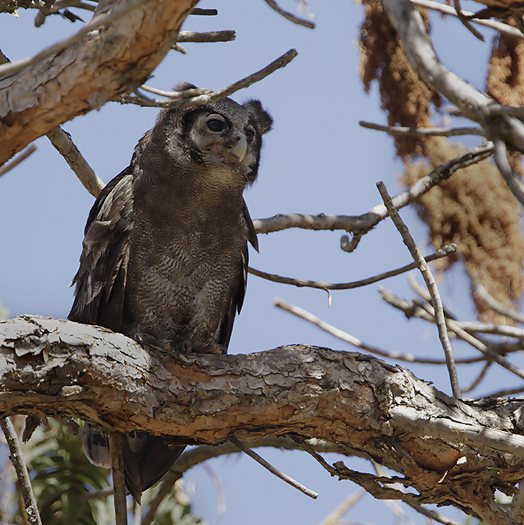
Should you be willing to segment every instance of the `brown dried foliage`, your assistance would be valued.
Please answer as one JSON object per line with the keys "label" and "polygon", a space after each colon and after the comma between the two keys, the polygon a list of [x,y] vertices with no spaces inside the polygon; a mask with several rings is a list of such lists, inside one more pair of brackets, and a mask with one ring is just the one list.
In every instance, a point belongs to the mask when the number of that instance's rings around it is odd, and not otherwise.
{"label": "brown dried foliage", "polygon": [[[494,41],[489,67],[487,79],[487,93],[502,104],[517,107],[524,105],[524,41],[502,34]],[[514,152],[510,156],[510,161],[513,171],[522,179],[524,176],[521,154]],[[515,25],[512,21],[508,21],[511,25]]]}
{"label": "brown dried foliage", "polygon": [[[388,113],[388,124],[415,127],[426,127],[430,125],[430,112],[432,103],[438,107],[441,102],[439,94],[427,86],[413,70],[404,53],[395,31],[383,11],[379,0],[365,0],[365,19],[361,27],[360,42],[360,61],[359,72],[367,92],[373,80],[378,80],[383,108]],[[395,136],[395,143],[398,155],[403,158],[420,153],[421,140],[413,137]],[[425,11],[421,12],[427,24],[427,18]]]}
{"label": "brown dried foliage", "polygon": [[[524,255],[524,243],[520,229],[520,207],[491,161],[485,160],[479,164],[460,170],[449,179],[422,196],[417,206],[421,218],[429,225],[432,244],[439,249],[443,244],[457,243],[458,255],[437,262],[439,271],[447,270],[459,257],[464,259],[466,270],[473,282],[481,283],[492,296],[507,306],[513,306],[524,290],[524,282],[522,274],[522,262]],[[466,152],[462,145],[454,145],[446,138],[435,137],[425,140],[424,153],[433,168]],[[409,186],[429,171],[426,161],[406,162],[406,173],[402,182]],[[508,323],[507,319],[494,312],[474,295],[475,306],[481,320],[504,324]]]}
{"label": "brown dried foliage", "polygon": [[490,95],[501,103],[512,106],[517,107],[524,105],[524,41],[505,35],[501,35],[495,40],[491,55],[487,80],[487,90]]}
{"label": "brown dried foliage", "polygon": [[[524,244],[520,229],[520,207],[502,180],[495,166],[488,160],[458,172],[449,180],[422,197],[418,205],[420,217],[429,225],[431,241],[436,248],[451,242],[458,244],[458,254],[464,259],[467,273],[473,281],[482,283],[492,296],[508,306],[517,300],[524,290],[522,267]],[[361,27],[360,46],[360,73],[366,92],[375,79],[379,83],[382,105],[388,116],[388,124],[415,127],[430,127],[432,105],[438,108],[441,102],[439,95],[430,89],[411,68],[393,28],[386,17],[378,0],[365,0],[365,20]],[[519,106],[524,105],[524,42],[502,36],[495,42],[488,79],[488,92],[501,103]],[[395,136],[396,153],[406,162],[405,184],[411,185],[432,168],[465,152],[465,147],[455,145],[447,138],[420,139]],[[481,319],[504,323],[508,321],[489,309],[474,296],[476,308]],[[513,168],[521,177],[523,172],[520,154],[512,152],[510,159]],[[457,259],[457,255],[438,263],[441,272],[450,267]],[[413,160],[424,155],[427,162]],[[425,12],[421,12],[427,26],[428,22]]]}

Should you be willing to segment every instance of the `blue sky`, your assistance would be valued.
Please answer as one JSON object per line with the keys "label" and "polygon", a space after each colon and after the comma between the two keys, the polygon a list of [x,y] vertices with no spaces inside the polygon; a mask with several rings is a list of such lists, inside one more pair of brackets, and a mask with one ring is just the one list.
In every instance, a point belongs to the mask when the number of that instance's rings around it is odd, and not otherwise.
{"label": "blue sky", "polygon": [[[252,218],[270,217],[278,213],[318,213],[356,215],[366,212],[381,201],[375,183],[382,179],[392,195],[400,191],[397,180],[403,166],[394,156],[391,138],[359,126],[359,120],[385,123],[376,86],[366,95],[358,78],[358,35],[364,6],[346,0],[308,2],[318,28],[311,30],[294,25],[271,10],[262,0],[219,2],[203,1],[198,7],[218,7],[219,17],[189,17],[182,29],[201,30],[236,29],[236,42],[209,44],[185,44],[187,55],[172,51],[147,84],[166,90],[182,81],[217,90],[267,65],[290,48],[297,48],[299,55],[289,66],[231,97],[240,102],[257,97],[274,117],[274,129],[266,135],[258,181],[245,194]],[[0,179],[0,299],[12,316],[25,313],[66,318],[72,302],[72,291],[68,286],[77,269],[85,222],[93,200],[45,137],[36,141],[38,150],[22,164]],[[236,321],[229,352],[250,353],[293,343],[305,343],[351,351],[355,349],[271,305],[273,298],[280,297],[310,311],[368,343],[389,350],[436,357],[443,355],[435,328],[417,320],[409,321],[382,302],[376,286],[334,293],[329,307],[326,292],[279,285],[250,276],[244,309]],[[232,525],[276,523],[318,524],[357,487],[347,482],[336,482],[308,454],[263,449],[262,454],[276,466],[320,494],[315,502],[273,477],[246,456],[213,460],[209,464],[223,482],[226,501],[225,523]],[[392,223],[384,221],[365,237],[352,255],[339,250],[340,232],[317,232],[294,230],[259,236],[260,254],[251,251],[251,266],[267,272],[309,279],[338,282],[361,279],[412,262]],[[63,125],[100,178],[107,182],[128,165],[136,142],[153,124],[158,110],[109,103],[100,109]],[[432,16],[434,42],[442,62],[481,90],[484,86],[486,63],[491,47],[492,33],[483,29],[487,43],[480,43],[454,20],[443,22],[439,14]],[[14,62],[75,31],[81,26],[56,17],[48,19],[40,29],[33,28],[34,12],[21,12],[19,17],[0,15],[0,49]],[[194,487],[195,511],[211,524],[220,524],[213,484],[204,469],[199,466],[186,476],[189,487]],[[440,287],[444,300],[463,319],[471,319],[471,306],[467,298],[469,284],[458,267]],[[396,518],[383,503],[366,496],[344,518],[351,521],[393,523]],[[450,390],[445,369],[415,365],[408,367],[449,394]],[[401,212],[420,247],[428,254],[434,251],[426,242],[426,230],[412,209]],[[517,379],[499,372],[475,396],[518,384]],[[380,283],[401,296],[412,297],[405,275]],[[468,385],[478,370],[459,368],[459,378]],[[359,459],[345,458],[350,468],[369,470],[369,465]],[[472,355],[468,348],[455,343],[456,355]],[[293,1],[281,5],[293,10]]]}

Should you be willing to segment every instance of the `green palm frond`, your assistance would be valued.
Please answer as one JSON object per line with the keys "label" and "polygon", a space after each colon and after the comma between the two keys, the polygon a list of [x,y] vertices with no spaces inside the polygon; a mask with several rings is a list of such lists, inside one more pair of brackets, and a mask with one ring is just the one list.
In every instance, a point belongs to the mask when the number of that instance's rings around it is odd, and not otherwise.
{"label": "green palm frond", "polygon": [[[109,488],[109,470],[91,464],[86,457],[83,448],[81,436],[75,435],[67,425],[59,421],[47,419],[48,426],[41,425],[37,427],[29,441],[22,445],[24,457],[31,475],[33,488],[42,521],[46,525],[110,525],[115,523],[113,500],[112,496],[105,496],[98,498],[87,498],[88,495]],[[162,503],[155,514],[155,525],[207,525],[192,513],[188,498],[183,493],[180,482]],[[144,493],[142,502],[144,515],[158,490],[157,485]],[[2,515],[0,521],[4,523],[25,523],[18,508],[13,519]],[[17,507],[20,501],[19,492],[15,491],[14,502],[11,506]],[[8,469],[12,479],[6,483],[13,485],[16,480],[13,469]]]}
{"label": "green palm frond", "polygon": [[[104,522],[99,519],[103,506],[112,505],[107,497],[102,500],[87,500],[85,497],[88,493],[108,488],[108,470],[91,464],[85,456],[80,437],[73,435],[67,427],[56,421],[50,421],[50,428],[38,427],[29,441],[24,447],[24,452],[33,483],[33,488],[43,522],[47,525],[68,525],[72,523],[82,525],[100,525]],[[102,512],[109,517],[110,512]]]}

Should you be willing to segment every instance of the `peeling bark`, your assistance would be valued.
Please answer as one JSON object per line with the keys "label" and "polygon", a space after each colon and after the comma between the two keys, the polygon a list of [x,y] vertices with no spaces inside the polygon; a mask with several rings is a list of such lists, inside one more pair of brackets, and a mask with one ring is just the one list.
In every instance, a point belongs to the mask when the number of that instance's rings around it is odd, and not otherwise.
{"label": "peeling bark", "polygon": [[[491,523],[514,523],[506,512],[494,499],[495,489],[513,495],[517,483],[524,478],[524,438],[522,434],[524,400],[503,400],[476,402],[455,401],[401,367],[394,367],[370,356],[303,345],[288,346],[256,354],[220,356],[210,355],[171,355],[144,349],[129,338],[103,328],[35,316],[21,316],[0,324],[0,416],[23,414],[76,417],[115,431],[127,431],[137,428],[170,437],[173,443],[216,444],[226,442],[231,434],[248,441],[269,436],[289,436],[301,444],[311,438],[321,439],[347,450],[347,455],[364,455],[399,472],[402,476],[391,480],[352,471],[343,464],[324,465],[333,475],[359,483],[377,497],[398,498],[413,502],[453,505],[474,513]],[[396,489],[398,483],[416,490],[406,494]]]}
{"label": "peeling bark", "polygon": [[[108,101],[129,90],[129,81],[139,86],[147,79],[174,43],[182,23],[197,1],[193,0],[150,0],[122,16],[107,26],[90,32],[75,44],[14,74],[0,79],[0,165],[34,140],[74,117],[99,108]],[[116,1],[113,6],[123,5],[124,1]]]}

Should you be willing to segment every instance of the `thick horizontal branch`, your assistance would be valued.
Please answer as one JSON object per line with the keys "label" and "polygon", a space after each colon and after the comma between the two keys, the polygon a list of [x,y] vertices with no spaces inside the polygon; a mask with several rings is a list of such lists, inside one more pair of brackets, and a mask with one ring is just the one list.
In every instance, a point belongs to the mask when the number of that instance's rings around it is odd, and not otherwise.
{"label": "thick horizontal branch", "polygon": [[127,91],[130,82],[140,86],[164,57],[176,40],[177,32],[196,0],[167,1],[163,0],[117,0],[111,6],[111,10],[97,15],[76,35],[43,51],[34,57],[16,63],[0,65],[0,164],[34,140],[74,117],[100,107],[108,101]]}
{"label": "thick horizontal branch", "polygon": [[410,494],[411,502],[452,504],[479,511],[480,503],[470,504],[471,486],[483,481],[481,486],[513,493],[515,484],[524,477],[524,439],[519,428],[524,401],[502,401],[479,404],[454,401],[401,367],[394,367],[372,357],[303,345],[288,346],[265,352],[246,355],[171,355],[145,350],[129,338],[98,327],[34,316],[21,316],[0,324],[0,417],[15,414],[30,414],[81,418],[99,426],[116,431],[128,431],[138,428],[163,435],[174,443],[215,444],[227,442],[232,434],[247,442],[263,437],[287,436],[299,442],[315,438],[350,449],[359,455],[367,455],[402,474],[402,483],[416,491]]}

